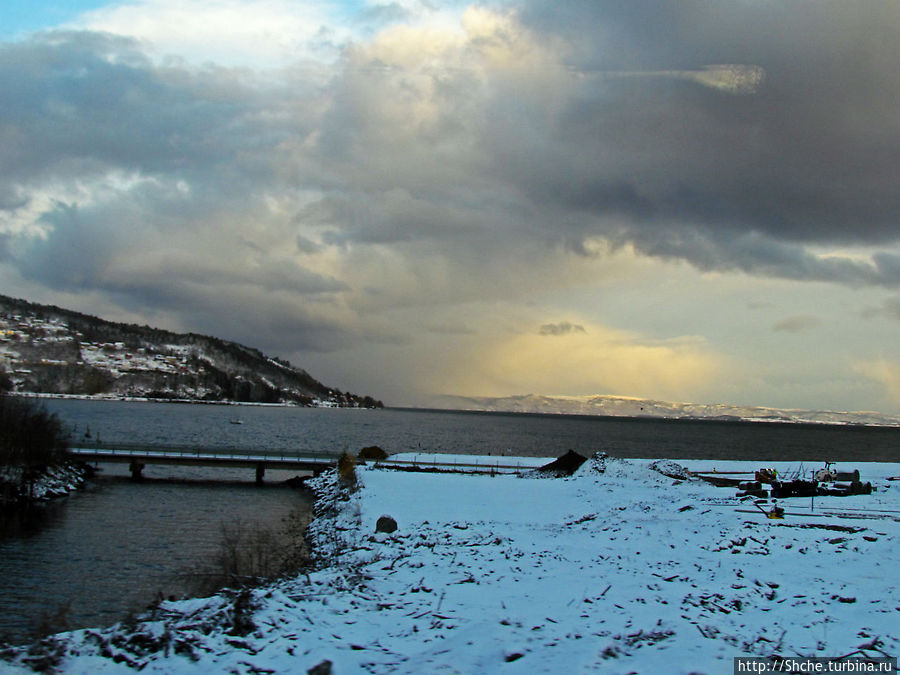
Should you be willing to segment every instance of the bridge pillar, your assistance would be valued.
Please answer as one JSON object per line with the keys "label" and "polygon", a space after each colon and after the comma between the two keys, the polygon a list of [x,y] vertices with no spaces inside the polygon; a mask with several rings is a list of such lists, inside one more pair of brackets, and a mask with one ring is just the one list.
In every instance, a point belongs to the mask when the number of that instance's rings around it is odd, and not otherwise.
{"label": "bridge pillar", "polygon": [[262,484],[264,476],[265,470],[265,465],[262,463],[258,463],[256,466],[256,484]]}
{"label": "bridge pillar", "polygon": [[143,479],[142,472],[145,465],[142,463],[135,460],[132,460],[129,467],[132,475],[132,480],[139,481]]}

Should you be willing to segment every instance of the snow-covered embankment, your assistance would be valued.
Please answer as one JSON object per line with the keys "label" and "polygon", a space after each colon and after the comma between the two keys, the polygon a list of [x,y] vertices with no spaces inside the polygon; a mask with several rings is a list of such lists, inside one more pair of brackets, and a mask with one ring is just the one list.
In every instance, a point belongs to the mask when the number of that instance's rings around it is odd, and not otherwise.
{"label": "snow-covered embankment", "polygon": [[[321,672],[591,672],[731,672],[733,657],[742,655],[837,656],[861,650],[872,656],[900,653],[900,605],[896,575],[900,484],[885,479],[900,474],[900,465],[860,465],[863,476],[877,487],[873,496],[785,500],[786,519],[773,521],[729,492],[696,480],[677,480],[654,471],[649,460],[590,459],[572,478],[542,479],[531,477],[409,473],[358,467],[360,490],[340,492],[334,473],[317,479],[319,516],[312,529],[324,568],[250,593],[162,604],[153,617],[139,624],[61,634],[45,647],[62,672],[128,671],[137,666],[148,672],[303,672],[318,666]],[[389,514],[400,526],[394,533],[375,533],[376,521]]]}

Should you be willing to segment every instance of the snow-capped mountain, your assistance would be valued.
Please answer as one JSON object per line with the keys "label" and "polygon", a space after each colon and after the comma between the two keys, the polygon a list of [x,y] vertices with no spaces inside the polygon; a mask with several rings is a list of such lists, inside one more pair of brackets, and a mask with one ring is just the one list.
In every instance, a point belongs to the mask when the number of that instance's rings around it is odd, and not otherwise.
{"label": "snow-capped mountain", "polygon": [[737,420],[803,423],[850,424],[900,426],[900,417],[886,415],[875,412],[848,412],[817,410],[778,409],[754,406],[738,406],[726,404],[706,404],[674,402],[606,395],[585,396],[577,397],[532,395],[492,397],[441,396],[432,402],[433,407],[462,410],[533,413],[670,418]]}
{"label": "snow-capped mountain", "polygon": [[145,398],[275,403],[288,402],[309,405],[380,407],[379,401],[329,388],[302,370],[285,361],[267,356],[255,349],[213,337],[195,334],[179,334],[144,326],[116,323],[68,310],[0,296],[0,372],[5,371],[13,392]]}

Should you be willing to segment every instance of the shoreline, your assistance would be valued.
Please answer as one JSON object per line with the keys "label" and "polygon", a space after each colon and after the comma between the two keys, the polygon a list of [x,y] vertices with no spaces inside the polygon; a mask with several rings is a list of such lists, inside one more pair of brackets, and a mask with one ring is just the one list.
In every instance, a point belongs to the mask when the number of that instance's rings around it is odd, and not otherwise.
{"label": "shoreline", "polygon": [[9,512],[13,512],[60,499],[68,496],[82,488],[93,475],[94,471],[92,467],[70,457],[63,465],[49,467],[35,483],[33,493],[28,496],[18,496],[13,499],[0,501],[0,509]]}
{"label": "shoreline", "polygon": [[689,423],[771,425],[848,428],[900,429],[900,423],[882,423],[796,419],[782,419],[762,417],[716,416],[621,415],[577,412],[568,412],[550,411],[546,412],[530,411],[517,411],[497,409],[455,408],[440,408],[405,406],[385,406],[386,409],[440,413],[454,413],[482,415],[591,419],[604,419],[630,421],[655,421],[673,423]]}
{"label": "shoreline", "polygon": [[[886,480],[900,475],[899,463],[868,463],[863,478],[877,485],[874,495],[833,498],[790,499],[785,520],[770,520],[722,490],[699,481],[674,479],[653,469],[651,460],[626,460],[595,455],[569,479],[396,472],[357,466],[358,490],[343,488],[333,470],[313,480],[317,513],[310,530],[320,566],[304,574],[244,593],[226,592],[208,598],[166,602],[135,624],[74,631],[47,638],[39,647],[18,648],[13,664],[0,662],[0,671],[23,672],[29,660],[52,659],[59,672],[82,672],[114,666],[169,673],[246,671],[302,672],[329,663],[327,672],[558,672],[561,668],[629,672],[729,673],[735,656],[838,656],[842,654],[895,655],[900,651],[900,631],[884,628],[896,623],[898,585],[892,573],[893,542],[900,533],[900,483]],[[394,532],[376,532],[377,521],[387,514],[398,524]],[[706,468],[707,460],[682,461],[691,469]],[[752,462],[719,462],[723,471]],[[798,464],[781,462],[784,471]]]}
{"label": "shoreline", "polygon": [[295,402],[270,403],[221,400],[186,399],[178,398],[164,398],[132,397],[100,394],[94,395],[45,393],[41,392],[14,392],[9,395],[38,399],[75,400],[120,402],[140,402],[186,404],[257,407],[286,408],[322,408],[372,410],[379,409],[364,406],[338,405],[328,401],[315,400],[313,404],[303,404]]}
{"label": "shoreline", "polygon": [[900,429],[900,423],[884,423],[795,419],[782,419],[762,417],[716,416],[674,416],[594,414],[579,412],[551,412],[517,411],[465,408],[440,408],[409,406],[394,406],[370,407],[351,405],[339,405],[328,401],[316,400],[311,404],[292,402],[270,403],[234,401],[225,400],[219,401],[196,399],[133,397],[113,395],[62,394],[38,392],[15,392],[10,395],[27,398],[44,399],[126,402],[141,402],[278,408],[326,408],[346,410],[376,410],[380,409],[412,412],[557,418],[574,419],[632,421],[655,421],[674,424],[683,423],[767,425],[824,428],[832,427],[844,429],[860,428],[873,429]]}

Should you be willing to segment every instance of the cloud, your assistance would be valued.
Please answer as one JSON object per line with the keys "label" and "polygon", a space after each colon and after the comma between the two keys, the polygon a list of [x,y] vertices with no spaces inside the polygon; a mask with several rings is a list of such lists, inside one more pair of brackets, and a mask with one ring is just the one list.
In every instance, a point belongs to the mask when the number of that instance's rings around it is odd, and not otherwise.
{"label": "cloud", "polygon": [[429,332],[444,335],[473,335],[477,332],[464,323],[458,322],[442,322],[429,324],[426,328]]}
{"label": "cloud", "polygon": [[773,331],[778,332],[800,333],[809,331],[818,327],[823,323],[819,317],[807,315],[799,315],[790,317],[778,321],[772,326]]}
{"label": "cloud", "polygon": [[585,333],[587,332],[584,326],[579,324],[573,324],[567,321],[563,321],[555,324],[551,323],[542,325],[539,330],[539,334],[543,336],[557,336],[566,335],[572,333]]}
{"label": "cloud", "polygon": [[[887,99],[900,93],[900,77],[890,65],[897,59],[900,22],[892,2],[875,2],[856,15],[842,2],[805,2],[777,6],[763,2],[730,3],[710,12],[708,3],[602,2],[557,12],[533,5],[522,14],[529,28],[565,37],[574,49],[568,60],[574,71],[667,72],[673,64],[748,63],[767,73],[752,96],[724,97],[665,78],[584,79],[577,97],[570,98],[542,163],[519,156],[519,165],[539,168],[526,178],[538,199],[567,211],[579,204],[592,218],[582,226],[587,230],[620,228],[622,238],[646,241],[666,236],[670,229],[686,228],[704,246],[704,265],[728,269],[734,254],[728,240],[749,233],[778,245],[896,243],[897,198],[884,178],[896,169],[896,157],[880,141],[898,133],[898,122],[888,114]],[[746,260],[756,274],[771,275],[765,250]],[[690,246],[677,253],[691,262],[699,261]],[[866,50],[852,50],[848,44],[867,44]],[[812,274],[826,276],[830,271],[817,268]]]}
{"label": "cloud", "polygon": [[[660,270],[685,262],[705,274],[896,289],[900,286],[899,174],[900,121],[892,112],[900,95],[900,20],[893,0],[851,5],[833,0],[710,4],[699,0],[574,3],[518,2],[497,8],[405,2],[382,6],[300,5],[282,0],[206,0],[188,5],[170,0],[141,0],[90,13],[64,31],[51,31],[0,44],[0,233],[3,270],[41,288],[107,297],[194,330],[246,336],[263,348],[291,346],[297,352],[439,340],[439,333],[464,335],[528,302],[548,302],[531,326],[547,316],[567,316],[574,303],[549,303],[552,295],[612,282],[622,270]],[[659,343],[618,348],[610,330],[585,323],[548,323],[508,346],[538,359],[571,339],[586,339],[564,364],[628,394],[624,372],[587,367],[596,344],[645,366],[629,375],[649,392],[654,373],[669,390],[712,367],[704,348]],[[490,386],[535,380],[506,376],[501,353]],[[567,375],[561,381],[587,389],[588,383]],[[776,330],[805,329],[794,319]]]}
{"label": "cloud", "polygon": [[70,26],[75,29],[129,36],[141,41],[159,59],[185,59],[196,64],[212,63],[229,66],[273,67],[303,60],[310,65],[314,60],[336,55],[342,43],[349,39],[350,33],[334,21],[323,3],[299,3],[282,0],[196,0],[188,4],[175,0],[137,0],[111,5],[85,13]]}
{"label": "cloud", "polygon": [[860,360],[855,363],[856,372],[879,385],[895,404],[900,404],[900,363],[883,358]]}
{"label": "cloud", "polygon": [[860,311],[860,316],[865,319],[881,318],[882,317],[894,320],[900,320],[900,296],[893,296],[885,299],[878,305],[864,307]]}

